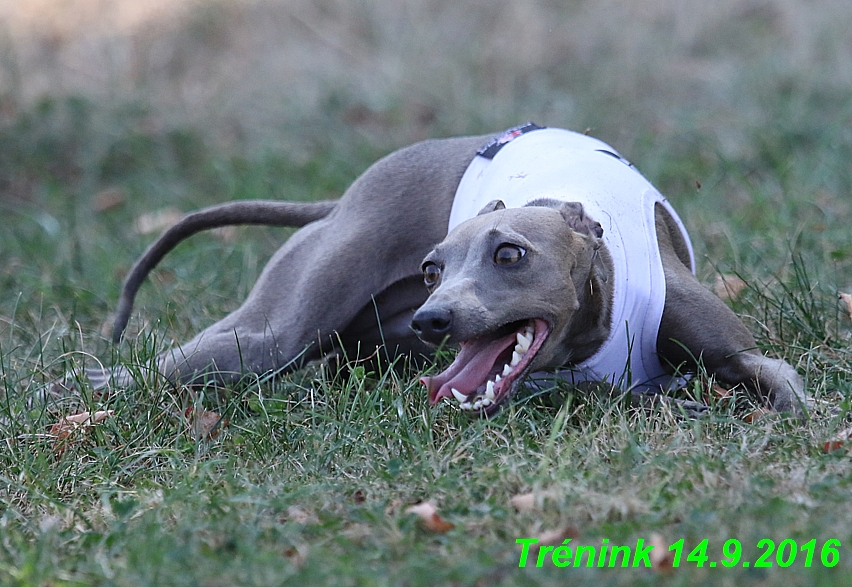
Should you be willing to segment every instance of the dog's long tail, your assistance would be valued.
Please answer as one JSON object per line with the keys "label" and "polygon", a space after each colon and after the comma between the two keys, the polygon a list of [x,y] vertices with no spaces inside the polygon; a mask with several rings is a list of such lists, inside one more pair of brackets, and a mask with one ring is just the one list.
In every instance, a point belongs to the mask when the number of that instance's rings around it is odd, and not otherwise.
{"label": "dog's long tail", "polygon": [[258,225],[300,227],[326,216],[332,212],[337,204],[336,200],[312,202],[299,202],[256,200],[247,200],[211,206],[189,214],[165,231],[145,252],[137,261],[125,278],[113,328],[113,339],[115,343],[119,342],[129,320],[136,294],[150,271],[161,261],[164,256],[183,240],[201,231],[229,225]]}

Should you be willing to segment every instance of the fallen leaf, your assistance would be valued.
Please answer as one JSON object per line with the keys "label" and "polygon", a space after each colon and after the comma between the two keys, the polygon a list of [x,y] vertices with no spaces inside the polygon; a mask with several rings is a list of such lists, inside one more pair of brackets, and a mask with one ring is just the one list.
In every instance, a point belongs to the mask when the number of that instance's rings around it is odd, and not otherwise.
{"label": "fallen leaf", "polygon": [[286,519],[301,525],[304,525],[316,523],[318,520],[315,515],[297,506],[288,506],[287,515]]}
{"label": "fallen leaf", "polygon": [[511,505],[518,511],[521,512],[531,511],[535,506],[535,493],[530,492],[530,493],[521,494],[513,496],[510,500]]}
{"label": "fallen leaf", "polygon": [[54,448],[57,454],[61,455],[67,447],[70,435],[78,430],[86,430],[95,424],[99,423],[114,414],[114,410],[101,410],[93,413],[87,412],[80,412],[70,415],[64,417],[51,427],[50,434],[55,436],[55,443]]}
{"label": "fallen leaf", "polygon": [[825,442],[823,446],[824,452],[828,453],[843,448],[846,443],[852,436],[852,428],[846,428],[839,433],[833,438]]}
{"label": "fallen leaf", "polygon": [[406,513],[417,515],[426,529],[432,532],[441,533],[445,533],[454,528],[455,525],[442,519],[438,514],[434,502],[428,501],[417,504],[406,509]]}
{"label": "fallen leaf", "polygon": [[745,281],[733,274],[717,274],[715,279],[714,290],[717,296],[723,300],[730,301],[737,299],[742,291],[747,285]]}
{"label": "fallen leaf", "polygon": [[718,399],[727,399],[733,396],[733,391],[725,388],[715,383],[711,387],[711,395]]}
{"label": "fallen leaf", "polygon": [[763,408],[758,408],[744,416],[743,420],[748,423],[753,423],[762,418],[768,416],[775,414],[775,412],[771,410]]}
{"label": "fallen leaf", "polygon": [[113,410],[102,411],[92,413],[88,412],[80,412],[63,417],[60,421],[52,426],[51,430],[51,434],[57,435],[58,438],[64,438],[72,431],[85,425],[96,424],[113,415]]}
{"label": "fallen leaf", "polygon": [[135,219],[133,226],[134,231],[138,234],[144,235],[162,231],[178,222],[183,216],[182,212],[176,208],[172,207],[167,207],[151,212],[142,214]]}
{"label": "fallen leaf", "polygon": [[126,202],[126,197],[123,191],[119,188],[112,187],[114,188],[107,188],[97,193],[93,199],[93,207],[96,212],[103,213],[113,209],[122,205]]}
{"label": "fallen leaf", "polygon": [[301,567],[304,563],[307,556],[307,547],[295,546],[290,546],[283,551],[284,556],[288,558],[293,565],[297,568]]}
{"label": "fallen leaf", "polygon": [[838,295],[840,300],[844,302],[847,312],[852,320],[852,294],[844,293],[839,293]]}
{"label": "fallen leaf", "polygon": [[580,532],[575,526],[570,525],[561,529],[542,532],[538,537],[538,541],[535,545],[539,547],[547,545],[559,545],[566,539],[576,539],[580,537]]}
{"label": "fallen leaf", "polygon": [[201,439],[214,439],[220,434],[221,429],[229,425],[229,420],[215,412],[202,409],[196,410],[191,407],[186,409],[185,415],[189,422],[195,437]]}
{"label": "fallen leaf", "polygon": [[547,499],[555,497],[553,490],[546,490],[544,491],[532,492],[516,495],[510,498],[510,503],[518,512],[526,512],[534,509],[542,502]]}
{"label": "fallen leaf", "polygon": [[366,496],[362,489],[358,489],[352,494],[352,498],[355,503],[360,504],[364,503],[366,500]]}
{"label": "fallen leaf", "polygon": [[557,546],[562,544],[566,539],[570,539],[574,540],[580,538],[580,532],[573,524],[560,529],[544,531],[535,536],[531,533],[529,535],[537,539],[534,543],[529,545],[529,552],[533,557],[537,557],[540,548],[546,546]]}
{"label": "fallen leaf", "polygon": [[708,386],[710,388],[702,386],[702,398],[705,404],[709,404],[715,401],[724,400],[732,398],[734,394],[733,390],[724,388],[717,383],[713,382]]}
{"label": "fallen leaf", "polygon": [[650,553],[650,561],[653,569],[659,572],[669,573],[674,570],[673,564],[674,560],[674,552],[668,550],[670,543],[666,541],[662,535],[658,533],[652,533],[649,539],[649,543],[653,548]]}
{"label": "fallen leaf", "polygon": [[393,498],[385,509],[385,515],[390,516],[394,515],[399,511],[403,504],[401,500],[397,498]]}

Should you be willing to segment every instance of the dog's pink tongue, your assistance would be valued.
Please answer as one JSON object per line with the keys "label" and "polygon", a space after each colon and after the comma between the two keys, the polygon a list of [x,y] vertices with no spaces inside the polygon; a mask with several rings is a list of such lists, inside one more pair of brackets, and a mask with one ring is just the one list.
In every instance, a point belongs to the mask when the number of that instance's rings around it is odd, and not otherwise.
{"label": "dog's pink tongue", "polygon": [[482,384],[486,381],[490,372],[501,353],[515,344],[517,334],[513,333],[497,339],[481,338],[463,342],[459,352],[454,361],[445,371],[432,377],[423,376],[420,381],[427,387],[430,404],[435,406],[442,397],[452,397],[451,387],[466,395],[473,393]]}

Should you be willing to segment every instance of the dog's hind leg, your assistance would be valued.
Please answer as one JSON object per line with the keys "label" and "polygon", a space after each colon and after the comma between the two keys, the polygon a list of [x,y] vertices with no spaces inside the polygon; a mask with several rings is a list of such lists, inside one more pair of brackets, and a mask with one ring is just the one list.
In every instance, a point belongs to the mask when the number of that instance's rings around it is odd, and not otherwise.
{"label": "dog's hind leg", "polygon": [[[267,265],[248,297],[237,310],[204,330],[191,340],[164,352],[157,359],[158,372],[176,384],[197,383],[208,379],[224,384],[233,383],[248,374],[256,374],[296,368],[305,362],[318,358],[333,346],[332,334],[343,327],[369,299],[372,292],[381,290],[383,285],[375,280],[383,277],[376,272],[371,273],[346,258],[358,252],[358,244],[379,238],[360,229],[355,222],[348,222],[333,213],[296,232],[276,253]],[[88,374],[94,387],[104,387],[111,377],[116,386],[130,385],[132,378],[126,367],[120,366],[110,371],[95,369]]]}
{"label": "dog's hind leg", "polygon": [[[176,383],[198,382],[207,376],[226,383],[248,374],[260,374],[294,368],[340,348],[341,332],[345,348],[357,348],[356,342],[375,344],[384,337],[401,347],[415,338],[399,327],[409,322],[403,317],[426,298],[425,285],[412,282],[427,251],[444,237],[455,189],[483,136],[422,142],[396,152],[379,161],[353,183],[331,212],[297,231],[272,257],[242,306],[186,343],[159,356],[159,371]],[[352,323],[359,317],[369,317],[373,301],[377,299],[383,331]],[[395,312],[391,293],[403,294]]]}
{"label": "dog's hind leg", "polygon": [[[333,215],[307,226],[292,236],[269,262],[248,297],[239,309],[203,331],[191,340],[165,352],[159,359],[160,371],[172,381],[187,383],[212,378],[221,383],[233,382],[245,375],[295,369],[337,348],[338,333],[370,302],[373,293],[382,291],[388,276],[368,265],[377,257],[362,254],[364,246],[376,248],[370,241],[381,239],[380,235],[362,230],[356,221],[350,222]],[[393,263],[382,258],[384,271],[393,271]],[[323,245],[334,242],[333,248]]]}
{"label": "dog's hind leg", "polygon": [[432,349],[420,340],[410,328],[411,317],[428,295],[420,274],[397,281],[384,290],[370,297],[345,328],[338,330],[330,329],[318,330],[315,339],[293,343],[293,335],[282,334],[277,337],[270,324],[263,332],[241,329],[238,320],[224,320],[203,332],[188,342],[161,355],[159,359],[160,371],[175,381],[199,383],[209,378],[219,383],[234,383],[247,373],[259,373],[290,370],[327,355],[342,351],[345,358],[354,361],[367,360],[371,363],[391,364],[398,355],[410,356],[416,360],[431,356]]}
{"label": "dog's hind leg", "polygon": [[434,348],[422,342],[416,335],[410,326],[413,315],[429,295],[423,283],[422,275],[417,274],[398,281],[371,299],[340,334],[340,343],[347,359],[375,358],[381,363],[390,364],[396,357],[403,356],[413,359],[418,365],[433,355]]}

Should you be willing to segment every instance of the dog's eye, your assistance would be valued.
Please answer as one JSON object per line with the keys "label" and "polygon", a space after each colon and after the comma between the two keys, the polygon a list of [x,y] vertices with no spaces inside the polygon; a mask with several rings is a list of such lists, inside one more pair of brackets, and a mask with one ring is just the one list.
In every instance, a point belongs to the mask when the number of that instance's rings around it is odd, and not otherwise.
{"label": "dog's eye", "polygon": [[441,268],[434,263],[429,262],[429,263],[424,264],[422,271],[423,271],[424,282],[426,286],[431,288],[437,284],[441,276]]}
{"label": "dog's eye", "polygon": [[499,246],[496,251],[494,257],[494,262],[499,265],[507,265],[516,263],[522,259],[526,253],[525,249],[516,245],[505,243]]}

